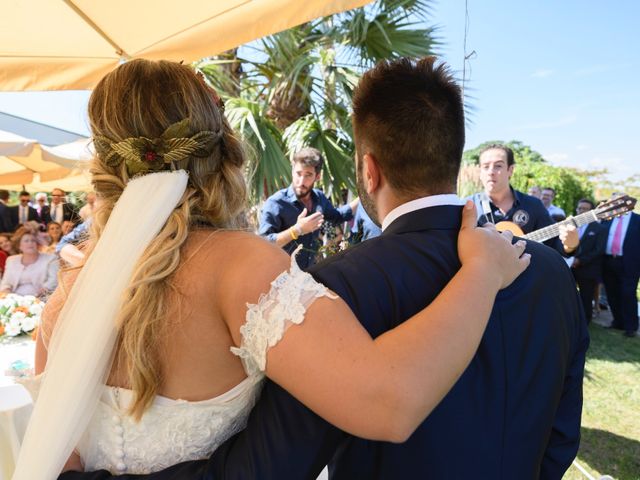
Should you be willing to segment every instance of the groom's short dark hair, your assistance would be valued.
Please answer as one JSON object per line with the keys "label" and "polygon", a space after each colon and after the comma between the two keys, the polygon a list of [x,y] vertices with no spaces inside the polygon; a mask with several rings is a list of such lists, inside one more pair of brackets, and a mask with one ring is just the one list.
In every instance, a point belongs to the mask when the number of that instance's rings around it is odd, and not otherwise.
{"label": "groom's short dark hair", "polygon": [[382,61],[363,75],[353,95],[353,121],[356,146],[359,155],[369,152],[376,157],[385,176],[395,190],[407,196],[421,196],[425,194],[450,193],[454,191],[464,146],[464,115],[461,91],[444,63],[435,65],[436,57],[427,57],[417,61],[405,58]]}

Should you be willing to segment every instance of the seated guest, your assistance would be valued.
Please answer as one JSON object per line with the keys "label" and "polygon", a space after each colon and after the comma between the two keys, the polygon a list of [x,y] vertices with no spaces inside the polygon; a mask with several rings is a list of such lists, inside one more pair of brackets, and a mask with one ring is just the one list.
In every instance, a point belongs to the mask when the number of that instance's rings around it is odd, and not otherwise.
{"label": "seated guest", "polygon": [[3,273],[5,268],[6,261],[8,257],[8,256],[6,252],[2,250],[0,250],[0,277]]}
{"label": "seated guest", "polygon": [[13,249],[13,246],[10,240],[10,234],[0,234],[0,277],[4,272],[6,260],[10,255],[14,255],[16,253]]}
{"label": "seated guest", "polygon": [[28,295],[42,296],[55,289],[57,283],[58,261],[55,255],[39,253],[38,248],[38,232],[28,227],[20,227],[12,237],[13,247],[22,253],[11,256],[6,260],[5,270],[0,285],[0,292]]}
{"label": "seated guest", "polygon": [[62,236],[62,229],[61,225],[57,222],[51,221],[47,226],[48,245],[41,247],[40,251],[43,253],[54,254],[56,247]]}
{"label": "seated guest", "polygon": [[13,245],[10,240],[11,234],[7,233],[0,233],[0,250],[4,251],[7,255],[7,256],[14,255],[17,253],[14,249]]}

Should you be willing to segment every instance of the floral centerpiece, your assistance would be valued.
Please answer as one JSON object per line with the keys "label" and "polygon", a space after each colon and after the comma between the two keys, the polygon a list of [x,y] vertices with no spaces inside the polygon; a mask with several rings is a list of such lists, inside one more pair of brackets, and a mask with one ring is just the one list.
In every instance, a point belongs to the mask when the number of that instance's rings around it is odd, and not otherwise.
{"label": "floral centerpiece", "polygon": [[30,334],[39,324],[42,311],[44,307],[44,302],[33,296],[27,295],[8,294],[0,299],[0,336],[14,337],[23,334]]}

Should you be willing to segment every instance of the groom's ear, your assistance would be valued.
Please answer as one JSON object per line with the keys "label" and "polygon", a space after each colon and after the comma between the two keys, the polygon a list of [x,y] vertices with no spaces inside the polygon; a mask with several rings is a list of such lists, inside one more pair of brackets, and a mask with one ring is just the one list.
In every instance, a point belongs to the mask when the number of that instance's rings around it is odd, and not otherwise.
{"label": "groom's ear", "polygon": [[381,169],[374,155],[370,153],[368,153],[363,156],[363,177],[364,183],[367,193],[372,194],[379,190],[382,184]]}

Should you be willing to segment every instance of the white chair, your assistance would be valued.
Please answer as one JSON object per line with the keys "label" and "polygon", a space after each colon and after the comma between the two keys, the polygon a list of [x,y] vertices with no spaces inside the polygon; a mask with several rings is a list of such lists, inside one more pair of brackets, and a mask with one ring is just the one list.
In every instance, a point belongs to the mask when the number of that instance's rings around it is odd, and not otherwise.
{"label": "white chair", "polygon": [[12,475],[18,455],[20,447],[32,409],[32,401],[30,396],[26,389],[21,385],[16,384],[12,385],[0,386],[0,480],[9,480]]}

